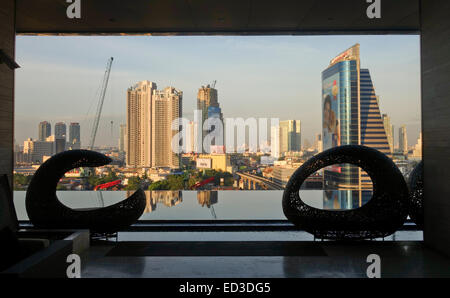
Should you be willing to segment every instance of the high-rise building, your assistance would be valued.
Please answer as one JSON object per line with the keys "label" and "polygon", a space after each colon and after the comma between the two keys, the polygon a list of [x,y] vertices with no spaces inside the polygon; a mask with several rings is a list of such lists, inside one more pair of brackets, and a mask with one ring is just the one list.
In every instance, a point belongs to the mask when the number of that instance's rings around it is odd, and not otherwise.
{"label": "high-rise building", "polygon": [[279,158],[281,156],[280,149],[280,129],[279,125],[273,125],[275,126],[271,126],[270,144],[271,146],[271,156],[275,158]]}
{"label": "high-rise building", "polygon": [[390,126],[392,127],[391,131],[392,135],[392,141],[393,151],[396,152],[394,151],[398,148],[396,144],[395,143],[395,132],[394,125]]}
{"label": "high-rise building", "polygon": [[127,129],[126,133],[127,137],[126,142],[126,164],[130,167],[151,167],[152,165],[151,161],[152,153],[151,142],[152,108],[152,101],[153,91],[157,88],[156,83],[148,81],[141,81],[136,84],[127,90]]}
{"label": "high-rise building", "polygon": [[402,154],[406,155],[408,152],[408,146],[407,135],[406,126],[404,125],[399,128],[399,150]]}
{"label": "high-rise building", "polygon": [[392,126],[390,122],[390,118],[387,114],[383,114],[382,116],[383,122],[384,127],[388,141],[389,146],[390,150],[390,153],[393,154],[394,150],[393,128],[393,124]]}
{"label": "high-rise building", "polygon": [[182,117],[182,92],[172,87],[168,87],[160,91],[156,90],[156,83],[148,81],[142,81],[127,90],[127,115],[126,150],[126,162],[128,167],[161,167],[178,168],[180,163],[179,161],[178,148],[172,148],[172,138],[178,133],[180,128],[176,129],[172,129],[172,122]]}
{"label": "high-rise building", "polygon": [[286,152],[297,152],[301,151],[301,124],[300,120],[286,120],[279,122],[279,145],[280,147],[279,152],[284,155]]}
{"label": "high-rise building", "polygon": [[60,139],[64,139],[65,142],[66,140],[66,124],[63,122],[59,122],[55,124],[55,138]]}
{"label": "high-rise building", "polygon": [[282,155],[286,153],[288,150],[288,144],[287,140],[288,136],[288,130],[287,125],[283,125],[281,120],[279,123],[278,130],[276,133],[278,134],[279,146],[278,152]]}
{"label": "high-rise building", "polygon": [[206,133],[214,132],[215,137],[211,141],[211,145],[213,146],[217,145],[222,146],[224,145],[224,130],[223,115],[220,107],[210,106],[209,106],[207,110],[208,118],[209,119],[215,118],[220,120],[220,123],[222,123],[221,128],[223,130],[219,131],[215,126],[217,125],[212,125],[211,129],[207,130]]}
{"label": "high-rise building", "polygon": [[[51,141],[45,141],[35,140],[28,138],[24,143],[24,147],[23,152],[26,157],[27,161],[33,163],[42,163],[45,156],[52,156],[54,153],[54,149],[55,143]],[[53,138],[51,137],[47,137],[46,139]]]}
{"label": "high-rise building", "polygon": [[173,129],[172,124],[182,118],[182,91],[178,90],[173,87],[167,87],[163,90],[154,90],[152,98],[152,133],[151,137],[152,149],[152,159],[151,161],[152,167],[162,167],[179,168],[180,164],[179,143],[173,143],[172,140],[180,131],[180,127],[181,123],[177,122],[177,129]]}
{"label": "high-rise building", "polygon": [[392,157],[389,142],[379,107],[379,98],[376,94],[371,78],[370,73],[368,69],[361,69],[361,86],[360,90],[361,94],[360,110],[361,124],[361,145],[364,145],[376,149],[390,157]]}
{"label": "high-rise building", "polygon": [[54,133],[55,139],[55,153],[59,153],[65,151],[66,147],[66,124],[63,122],[59,122],[55,124],[55,135]]}
{"label": "high-rise building", "polygon": [[186,135],[187,139],[186,142],[186,152],[184,153],[192,153],[196,152],[197,131],[197,125],[194,121],[190,121],[187,126],[187,130]]}
{"label": "high-rise building", "polygon": [[71,122],[69,126],[69,136],[68,145],[67,147],[71,149],[79,149],[81,148],[80,129],[80,124],[75,122]]}
{"label": "high-rise building", "polygon": [[[201,111],[202,116],[201,119],[201,123],[202,127],[207,119],[210,117],[216,117],[220,119],[223,125],[223,116],[218,100],[218,93],[216,89],[208,84],[207,86],[203,86],[198,90],[197,101],[197,109]],[[221,140],[213,139],[212,145],[220,144],[224,145],[224,136],[222,132]],[[203,133],[202,139],[214,129],[208,130],[202,130],[202,135]],[[203,152],[206,152],[205,148],[203,148]]]}
{"label": "high-rise building", "polygon": [[51,125],[49,122],[45,121],[39,123],[38,132],[38,140],[41,141],[45,141],[45,139],[51,135]]}
{"label": "high-rise building", "polygon": [[318,153],[319,153],[323,151],[322,134],[318,133],[320,134],[316,134],[315,138],[315,142],[314,147],[315,145],[315,151],[316,149]]}
{"label": "high-rise building", "polygon": [[419,135],[417,142],[414,146],[412,151],[411,158],[417,159],[421,159],[422,157],[422,132],[420,132]]}
{"label": "high-rise building", "polygon": [[52,136],[47,137],[45,141],[52,144],[52,148],[51,153],[49,156],[65,151],[66,142],[64,139],[60,138],[56,138],[56,136],[54,135],[50,135]]}
{"label": "high-rise building", "polygon": [[125,143],[126,145],[126,131],[127,129],[126,124],[120,124],[119,142],[119,147],[118,145],[119,152],[126,152]]}
{"label": "high-rise building", "polygon": [[[390,150],[378,103],[378,99],[371,78],[369,70],[360,68],[360,57],[359,44],[357,44],[332,59],[330,64],[322,73],[322,90],[323,126],[322,137],[324,150],[341,145],[363,145],[374,148],[391,157]],[[345,188],[349,189],[363,187],[371,187],[371,179],[366,173],[362,173],[359,167],[348,164],[332,165],[324,170],[324,187],[329,188]]]}

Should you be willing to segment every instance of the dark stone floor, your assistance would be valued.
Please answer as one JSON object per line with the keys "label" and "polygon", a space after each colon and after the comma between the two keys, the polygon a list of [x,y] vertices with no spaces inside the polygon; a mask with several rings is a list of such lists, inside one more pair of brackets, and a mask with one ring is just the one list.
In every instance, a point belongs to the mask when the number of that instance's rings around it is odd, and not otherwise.
{"label": "dark stone floor", "polygon": [[300,241],[304,241],[305,245],[311,246],[312,236],[303,232],[144,232],[119,233],[118,238],[108,241],[92,242],[89,250],[82,255],[82,277],[151,277],[164,278],[168,277],[185,278],[208,278],[215,277],[232,278],[325,277],[367,277],[366,272],[369,265],[366,260],[369,254],[378,254],[381,259],[381,277],[450,277],[450,259],[423,246],[422,232],[399,232],[392,236],[376,241],[342,243],[330,241],[317,241],[313,242],[326,254],[309,256],[159,256],[105,256],[116,245],[116,241]]}

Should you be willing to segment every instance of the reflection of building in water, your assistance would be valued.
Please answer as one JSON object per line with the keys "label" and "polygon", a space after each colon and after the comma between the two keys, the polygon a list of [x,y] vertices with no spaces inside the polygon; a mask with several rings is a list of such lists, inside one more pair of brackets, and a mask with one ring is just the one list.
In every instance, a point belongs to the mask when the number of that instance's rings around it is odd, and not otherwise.
{"label": "reflection of building in water", "polygon": [[342,210],[355,209],[360,207],[367,203],[371,199],[373,192],[370,190],[363,190],[324,190],[323,195],[323,209],[328,210]]}
{"label": "reflection of building in water", "polygon": [[[324,150],[343,145],[363,145],[374,148],[391,157],[391,153],[388,140],[379,107],[378,97],[375,92],[369,70],[360,68],[360,60],[359,43],[339,55],[331,61],[329,66],[322,73],[322,104],[323,120],[322,141]],[[330,189],[347,189],[372,188],[370,177],[358,167],[348,164],[340,164],[327,167],[324,171],[324,187]]]}
{"label": "reflection of building in water", "polygon": [[197,199],[199,204],[203,207],[206,205],[208,208],[212,205],[218,203],[218,192],[216,191],[197,191]]}
{"label": "reflection of building in water", "polygon": [[[144,191],[146,198],[146,205],[144,213],[149,213],[155,211],[158,203],[163,204],[168,207],[175,206],[182,202],[182,191]],[[127,197],[131,196],[135,191],[127,191]]]}

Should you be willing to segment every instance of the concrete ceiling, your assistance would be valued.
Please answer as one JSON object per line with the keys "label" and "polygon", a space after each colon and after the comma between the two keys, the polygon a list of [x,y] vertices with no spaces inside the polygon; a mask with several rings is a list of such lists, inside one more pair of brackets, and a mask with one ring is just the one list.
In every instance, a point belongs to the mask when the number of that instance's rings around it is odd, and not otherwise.
{"label": "concrete ceiling", "polygon": [[363,0],[126,0],[81,0],[81,19],[68,19],[65,12],[69,4],[64,0],[16,0],[16,30],[18,34],[144,34],[163,35],[186,34],[328,34],[373,33],[377,34],[392,33],[417,33],[419,29],[419,0],[381,0],[382,19],[369,19],[366,15],[366,9],[371,4]]}

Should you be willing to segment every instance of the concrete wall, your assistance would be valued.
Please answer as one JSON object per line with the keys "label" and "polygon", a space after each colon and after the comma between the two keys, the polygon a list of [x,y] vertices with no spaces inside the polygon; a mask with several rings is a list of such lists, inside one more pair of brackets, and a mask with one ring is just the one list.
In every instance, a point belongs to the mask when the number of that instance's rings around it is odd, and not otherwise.
{"label": "concrete wall", "polygon": [[450,0],[422,0],[421,5],[421,47],[422,87],[422,112],[424,168],[425,219],[424,236],[427,245],[450,256],[450,82],[450,19],[448,15],[450,11]]}
{"label": "concrete wall", "polygon": [[[449,82],[450,74],[450,19],[448,15],[450,8],[450,0],[421,0],[421,21],[422,105],[423,137],[424,147],[423,151],[425,163],[425,229],[424,233],[425,241],[428,245],[450,255],[450,86]],[[13,166],[14,84],[14,72],[4,64],[0,64],[0,174],[12,174]],[[0,0],[0,48],[10,55],[14,56],[15,35],[14,31],[14,0]]]}
{"label": "concrete wall", "polygon": [[[13,137],[14,115],[14,71],[9,69],[3,62],[0,66],[0,174],[8,174],[10,181],[12,181],[13,163]],[[0,0],[0,48],[11,57],[14,57],[15,49],[15,0]]]}

